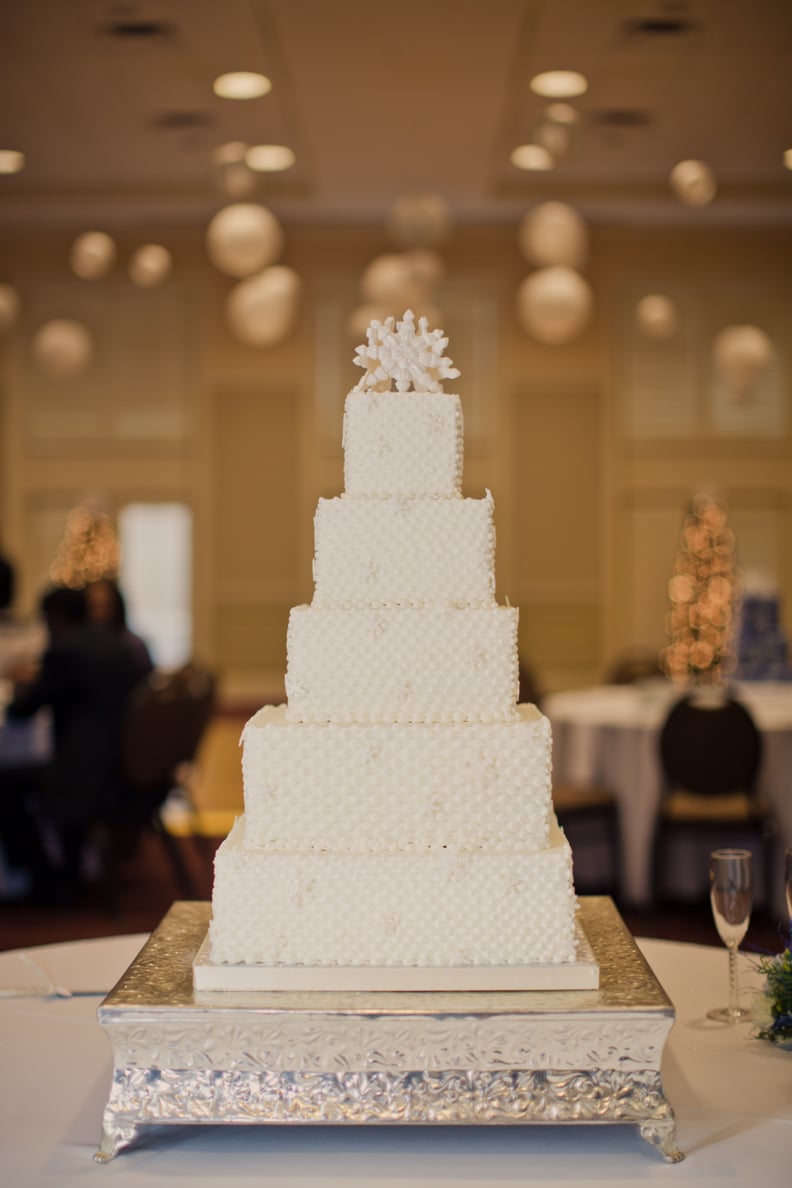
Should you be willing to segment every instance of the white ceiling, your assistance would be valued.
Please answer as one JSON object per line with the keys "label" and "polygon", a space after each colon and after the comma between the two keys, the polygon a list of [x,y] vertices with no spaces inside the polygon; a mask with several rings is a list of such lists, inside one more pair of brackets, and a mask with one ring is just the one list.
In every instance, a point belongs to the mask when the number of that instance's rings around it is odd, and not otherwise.
{"label": "white ceiling", "polygon": [[[668,220],[686,218],[747,222],[792,222],[792,172],[783,168],[780,154],[792,145],[792,3],[788,0],[540,0],[399,0],[389,6],[357,0],[0,0],[0,147],[24,150],[28,167],[18,175],[0,178],[0,227],[32,221],[65,224],[101,220],[104,225],[203,221],[224,202],[211,150],[229,140],[288,143],[298,155],[293,170],[261,180],[255,194],[288,220],[382,221],[392,200],[402,193],[440,192],[450,201],[457,221],[508,221],[540,196],[572,200],[592,219]],[[581,69],[591,81],[588,93],[574,103],[581,117],[569,151],[549,174],[524,174],[509,164],[510,148],[532,138],[545,104],[528,89],[530,76],[547,68]],[[712,165],[720,183],[717,199],[706,211],[685,209],[670,195],[668,172],[676,160],[700,156]],[[212,78],[229,69],[260,69],[274,81],[271,94],[251,102],[224,101],[212,95]]]}

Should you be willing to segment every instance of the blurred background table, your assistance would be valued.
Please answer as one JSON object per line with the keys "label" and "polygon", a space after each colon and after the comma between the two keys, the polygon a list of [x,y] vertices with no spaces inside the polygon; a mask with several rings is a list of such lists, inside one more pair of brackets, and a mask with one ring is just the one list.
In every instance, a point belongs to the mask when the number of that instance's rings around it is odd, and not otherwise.
{"label": "blurred background table", "polygon": [[[621,835],[621,892],[627,904],[644,907],[651,901],[651,854],[655,820],[662,789],[662,773],[659,755],[659,735],[669,710],[680,692],[664,680],[628,685],[604,686],[545,695],[541,706],[553,726],[553,782],[582,787],[598,784],[609,788],[618,800]],[[779,831],[777,852],[782,856],[784,848],[792,845],[792,682],[747,682],[735,685],[730,691],[748,708],[762,736],[763,751],[758,788],[776,815]],[[686,870],[680,863],[672,873],[681,893],[700,885],[702,870]],[[781,919],[785,918],[781,856],[778,864],[777,893],[771,907]]]}
{"label": "blurred background table", "polygon": [[[792,1056],[752,1037],[748,1026],[710,1023],[705,1010],[726,1000],[727,960],[726,949],[649,940],[638,943],[675,1005],[678,1017],[663,1054],[663,1083],[678,1120],[679,1143],[687,1158],[671,1170],[632,1126],[427,1127],[155,1126],[103,1171],[93,1164],[112,1072],[111,1047],[95,1016],[99,1003],[147,939],[143,934],[65,944],[0,954],[0,986],[52,982],[75,991],[97,991],[92,997],[0,999],[0,1038],[4,1061],[0,1131],[5,1181],[17,1188],[76,1188],[108,1179],[121,1188],[164,1182],[247,1185],[288,1182],[291,1188],[319,1185],[334,1188],[351,1184],[479,1186],[570,1183],[635,1185],[670,1176],[675,1184],[749,1183],[756,1173],[785,1182],[792,1131]],[[746,998],[758,981],[747,957],[739,957]]]}

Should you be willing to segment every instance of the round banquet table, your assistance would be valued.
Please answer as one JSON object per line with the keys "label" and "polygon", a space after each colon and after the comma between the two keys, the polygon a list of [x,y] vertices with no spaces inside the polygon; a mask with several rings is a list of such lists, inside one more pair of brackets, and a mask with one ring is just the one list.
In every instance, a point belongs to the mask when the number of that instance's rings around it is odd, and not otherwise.
{"label": "round banquet table", "polygon": [[[270,1184],[292,1188],[349,1188],[350,1184],[394,1186],[457,1186],[618,1184],[620,1188],[651,1182],[716,1186],[787,1182],[792,1135],[792,1056],[752,1037],[748,1023],[732,1026],[708,1022],[705,1009],[725,1002],[728,960],[724,949],[650,940],[637,942],[676,1007],[676,1022],[665,1047],[662,1070],[664,1088],[677,1117],[679,1145],[687,1157],[680,1164],[667,1165],[632,1125],[463,1127],[153,1126],[105,1168],[93,1163],[112,1071],[111,1044],[95,1018],[101,998],[127,968],[146,938],[140,935],[78,942],[0,954],[0,990],[53,985],[72,991],[72,997],[0,997],[0,1039],[3,1071],[0,1140],[4,1183],[14,1188],[68,1188],[106,1184],[126,1188],[176,1183],[204,1188]],[[747,957],[739,958],[746,999],[759,980]]]}
{"label": "round banquet table", "polygon": [[[621,895],[635,907],[651,902],[650,873],[654,823],[662,789],[662,775],[659,759],[659,734],[667,714],[679,691],[663,679],[632,685],[605,686],[549,694],[543,699],[542,709],[551,722],[553,733],[553,782],[576,786],[608,786],[618,800],[621,832]],[[774,812],[779,827],[778,853],[792,844],[792,682],[746,682],[733,685],[731,692],[748,707],[762,736],[763,749],[758,788]],[[700,893],[702,872],[706,891],[706,854],[694,872],[682,860],[676,863],[673,875],[681,893]],[[782,865],[780,859],[772,910],[783,920],[784,916]]]}

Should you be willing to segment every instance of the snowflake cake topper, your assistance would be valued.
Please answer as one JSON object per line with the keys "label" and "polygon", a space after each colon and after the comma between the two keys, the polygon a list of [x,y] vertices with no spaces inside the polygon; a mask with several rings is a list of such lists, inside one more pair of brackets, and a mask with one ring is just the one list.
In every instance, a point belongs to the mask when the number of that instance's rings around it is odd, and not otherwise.
{"label": "snowflake cake topper", "polygon": [[399,323],[391,316],[383,323],[374,319],[367,329],[367,343],[357,347],[354,363],[365,369],[365,373],[355,388],[356,391],[389,391],[393,381],[397,392],[407,392],[412,384],[414,391],[443,392],[442,380],[456,378],[460,373],[444,355],[448,340],[439,329],[429,331],[427,319],[421,316],[416,330],[414,313],[408,309]]}

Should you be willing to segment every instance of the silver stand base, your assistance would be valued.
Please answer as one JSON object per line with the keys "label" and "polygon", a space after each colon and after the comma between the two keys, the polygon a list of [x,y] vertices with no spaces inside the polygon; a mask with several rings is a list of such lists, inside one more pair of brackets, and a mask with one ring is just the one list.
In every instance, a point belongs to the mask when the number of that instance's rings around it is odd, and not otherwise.
{"label": "silver stand base", "polygon": [[674,1020],[674,1009],[628,933],[610,899],[581,898],[579,917],[601,973],[598,990],[389,992],[294,991],[195,993],[192,964],[206,934],[211,910],[209,903],[177,902],[97,1013],[113,1047],[114,1070],[97,1162],[108,1162],[149,1124],[276,1123],[450,1125],[630,1123],[671,1162],[681,1160],[673,1112],[663,1092],[660,1069],[663,1046]]}

